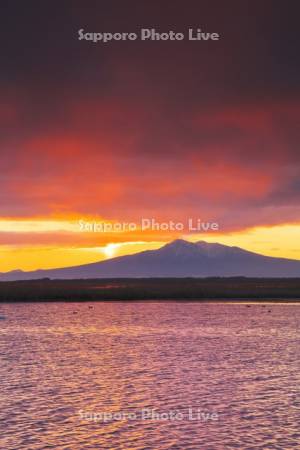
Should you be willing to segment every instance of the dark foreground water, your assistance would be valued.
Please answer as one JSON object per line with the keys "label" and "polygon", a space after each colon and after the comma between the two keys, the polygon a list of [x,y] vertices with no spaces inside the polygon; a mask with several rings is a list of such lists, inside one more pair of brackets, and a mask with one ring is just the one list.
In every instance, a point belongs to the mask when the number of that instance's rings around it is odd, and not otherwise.
{"label": "dark foreground water", "polygon": [[0,448],[7,450],[33,450],[42,449],[73,450],[97,449],[152,450],[175,449],[185,450],[232,449],[300,449],[300,305],[287,304],[273,305],[209,303],[147,302],[136,303],[108,302],[88,304],[81,303],[29,304],[0,305],[0,390]]}

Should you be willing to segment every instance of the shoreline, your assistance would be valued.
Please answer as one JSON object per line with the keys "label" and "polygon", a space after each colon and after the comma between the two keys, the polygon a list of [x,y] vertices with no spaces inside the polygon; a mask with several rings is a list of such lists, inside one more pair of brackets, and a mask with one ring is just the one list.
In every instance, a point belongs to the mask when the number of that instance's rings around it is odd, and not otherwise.
{"label": "shoreline", "polygon": [[271,299],[265,298],[253,299],[255,298],[248,299],[244,298],[238,299],[215,298],[207,299],[184,299],[171,298],[167,299],[105,299],[92,300],[90,299],[59,299],[37,300],[0,300],[0,305],[11,304],[22,304],[26,303],[30,304],[37,303],[109,303],[113,302],[126,303],[162,303],[166,302],[183,303],[200,303],[231,304],[259,305],[282,305],[286,304],[295,305],[300,305],[300,298],[288,299]]}
{"label": "shoreline", "polygon": [[167,301],[190,302],[250,302],[283,303],[300,302],[300,278],[282,279],[265,279],[234,277],[236,278],[195,278],[109,279],[61,280],[45,279],[26,281],[0,282],[0,303],[33,302],[94,302],[117,301]]}

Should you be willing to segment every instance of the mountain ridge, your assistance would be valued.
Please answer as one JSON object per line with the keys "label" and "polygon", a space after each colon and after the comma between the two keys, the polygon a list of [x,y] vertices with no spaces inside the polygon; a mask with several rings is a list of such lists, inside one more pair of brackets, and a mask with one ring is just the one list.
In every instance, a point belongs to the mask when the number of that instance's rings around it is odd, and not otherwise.
{"label": "mountain ridge", "polygon": [[8,281],[38,279],[44,278],[59,279],[111,278],[118,278],[187,277],[208,277],[213,276],[230,277],[235,276],[258,277],[300,277],[300,261],[286,258],[277,258],[263,255],[246,250],[236,246],[229,246],[217,243],[209,243],[205,241],[191,242],[182,239],[178,239],[168,243],[156,250],[146,250],[135,254],[121,256],[98,262],[64,268],[48,269],[41,269],[28,272],[17,270],[0,274],[0,281]]}

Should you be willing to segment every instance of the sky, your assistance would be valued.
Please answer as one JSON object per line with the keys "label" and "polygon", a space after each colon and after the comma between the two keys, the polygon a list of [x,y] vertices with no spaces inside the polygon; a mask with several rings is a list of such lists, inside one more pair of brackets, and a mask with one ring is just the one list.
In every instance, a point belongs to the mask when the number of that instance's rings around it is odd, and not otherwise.
{"label": "sky", "polygon": [[[71,266],[158,247],[178,237],[193,241],[204,240],[238,246],[267,255],[300,259],[300,111],[299,42],[298,21],[300,9],[296,2],[283,3],[275,0],[162,2],[120,1],[29,1],[3,0],[0,33],[1,57],[0,90],[0,271]],[[219,33],[219,41],[112,41],[108,43],[78,40],[78,30],[83,28],[87,32],[139,32],[141,28],[154,28],[160,32],[176,31],[186,33],[189,28]],[[142,218],[152,218],[159,223],[172,221],[186,224],[189,218],[218,224],[218,231],[192,232],[188,230],[142,230],[139,226]],[[80,220],[89,223],[136,223],[134,231],[93,232],[80,230]]]}

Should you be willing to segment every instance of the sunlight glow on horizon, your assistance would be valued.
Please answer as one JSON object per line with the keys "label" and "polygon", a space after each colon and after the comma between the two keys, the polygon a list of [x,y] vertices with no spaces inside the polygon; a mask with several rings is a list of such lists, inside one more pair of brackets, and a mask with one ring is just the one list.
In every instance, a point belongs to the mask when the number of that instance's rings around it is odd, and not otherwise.
{"label": "sunlight glow on horizon", "polygon": [[118,256],[122,256],[137,253],[141,251],[152,249],[156,249],[165,244],[162,242],[141,242],[111,243],[103,246],[91,247],[72,247],[34,246],[0,245],[0,272],[6,272],[19,269],[26,271],[42,269],[51,269],[74,266],[98,262]]}
{"label": "sunlight glow on horizon", "polygon": [[226,245],[240,247],[246,250],[262,254],[268,256],[296,259],[300,259],[300,224],[286,224],[267,227],[255,227],[245,230],[223,234],[221,233],[215,236],[194,236],[192,240],[194,242],[198,240],[204,240],[211,243],[216,242]]}
{"label": "sunlight glow on horizon", "polygon": [[[110,235],[104,236],[105,233],[90,233],[88,237],[89,241],[85,243],[79,240],[82,234],[89,234],[79,232],[78,222],[70,220],[53,220],[32,219],[10,220],[0,219],[0,272],[4,272],[17,269],[26,270],[46,269],[73,266],[90,263],[147,250],[157,249],[175,238],[182,238],[194,242],[200,240],[211,242],[216,242],[226,245],[242,247],[247,250],[270,256],[296,259],[300,259],[300,237],[300,224],[291,224],[263,227],[255,227],[246,230],[222,233],[223,232],[179,235],[175,237],[167,234],[163,236],[155,233],[150,237],[145,235],[140,230],[134,234],[125,235],[121,233],[114,233]],[[40,237],[48,234],[57,239],[57,243],[39,241]],[[6,237],[11,233],[20,238],[16,243],[6,242]],[[31,242],[22,241],[23,235],[30,236]],[[64,241],[66,235],[72,239]]]}

